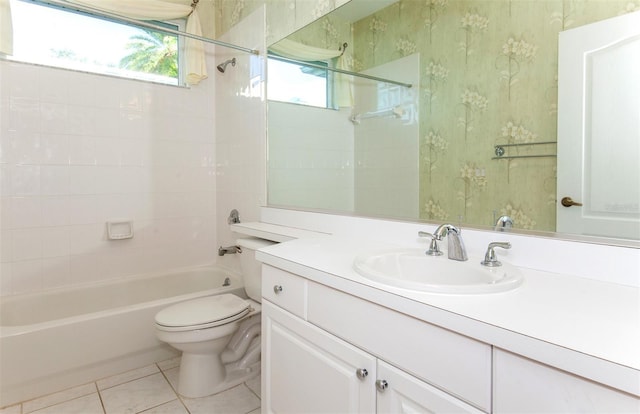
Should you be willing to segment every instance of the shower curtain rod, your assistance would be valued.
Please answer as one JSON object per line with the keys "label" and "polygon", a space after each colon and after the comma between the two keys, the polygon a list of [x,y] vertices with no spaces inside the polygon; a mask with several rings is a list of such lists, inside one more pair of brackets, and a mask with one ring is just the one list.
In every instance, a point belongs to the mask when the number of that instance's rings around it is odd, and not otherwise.
{"label": "shower curtain rod", "polygon": [[151,29],[162,32],[187,37],[193,39],[244,52],[256,55],[261,54],[258,50],[247,48],[197,35],[156,25],[148,22],[130,18],[113,13],[74,3],[70,3],[63,0],[41,0],[42,3],[80,11],[88,13],[131,24],[135,26]]}
{"label": "shower curtain rod", "polygon": [[408,88],[412,88],[412,84],[405,83],[401,82],[355,72],[335,68],[327,67],[303,61],[292,59],[286,58],[273,54],[268,54],[269,58],[280,61],[324,70],[345,74],[377,81],[382,82],[393,84],[401,86]]}

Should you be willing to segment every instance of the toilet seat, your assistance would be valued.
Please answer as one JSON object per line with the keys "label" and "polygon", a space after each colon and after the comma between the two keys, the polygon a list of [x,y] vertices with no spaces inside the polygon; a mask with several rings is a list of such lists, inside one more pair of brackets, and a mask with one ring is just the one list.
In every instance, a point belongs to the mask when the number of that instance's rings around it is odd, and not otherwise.
{"label": "toilet seat", "polygon": [[185,331],[205,329],[223,325],[239,320],[251,311],[250,303],[232,294],[221,294],[223,295],[210,296],[191,300],[174,305],[164,309],[157,313],[155,317],[156,327],[161,330],[166,331]]}

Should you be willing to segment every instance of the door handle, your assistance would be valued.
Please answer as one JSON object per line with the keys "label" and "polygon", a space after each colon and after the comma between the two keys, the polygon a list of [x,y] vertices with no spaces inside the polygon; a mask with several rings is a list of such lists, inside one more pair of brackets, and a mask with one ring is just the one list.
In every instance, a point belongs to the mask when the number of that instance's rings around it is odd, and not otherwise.
{"label": "door handle", "polygon": [[561,200],[561,204],[565,207],[577,206],[581,206],[584,204],[577,202],[576,202],[570,197],[563,197]]}

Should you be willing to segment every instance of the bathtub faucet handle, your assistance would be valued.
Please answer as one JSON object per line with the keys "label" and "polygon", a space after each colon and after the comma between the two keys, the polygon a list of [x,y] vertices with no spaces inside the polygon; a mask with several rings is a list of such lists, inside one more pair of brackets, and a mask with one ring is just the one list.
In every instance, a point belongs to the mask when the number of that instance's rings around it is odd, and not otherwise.
{"label": "bathtub faucet handle", "polygon": [[232,209],[228,218],[228,224],[236,224],[241,222],[240,220],[239,213],[237,209]]}

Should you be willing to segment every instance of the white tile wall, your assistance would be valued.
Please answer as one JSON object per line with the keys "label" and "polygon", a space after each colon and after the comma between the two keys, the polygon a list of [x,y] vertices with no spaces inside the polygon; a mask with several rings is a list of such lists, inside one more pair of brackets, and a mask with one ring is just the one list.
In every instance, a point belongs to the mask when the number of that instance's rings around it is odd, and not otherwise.
{"label": "white tile wall", "polygon": [[[0,65],[0,295],[9,295],[215,261],[216,173],[214,107],[214,79],[208,79],[191,88],[181,88],[17,63],[1,60]],[[134,221],[135,236],[133,240],[111,241],[106,240],[105,222],[113,218],[128,218]],[[216,60],[210,52],[210,67]]]}

